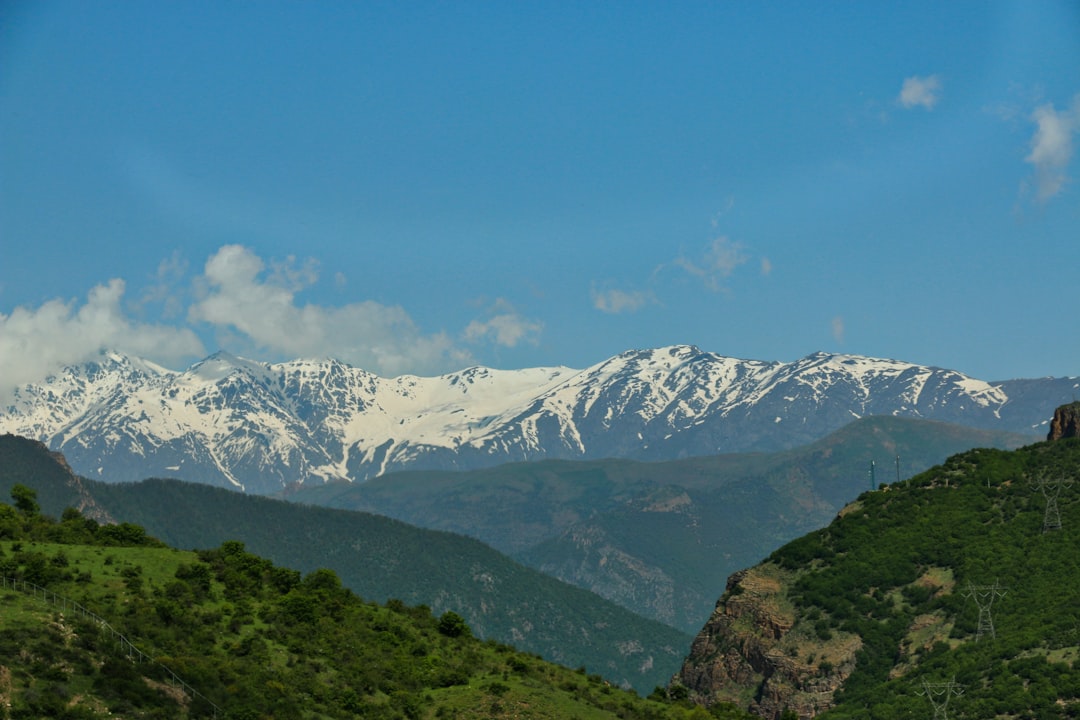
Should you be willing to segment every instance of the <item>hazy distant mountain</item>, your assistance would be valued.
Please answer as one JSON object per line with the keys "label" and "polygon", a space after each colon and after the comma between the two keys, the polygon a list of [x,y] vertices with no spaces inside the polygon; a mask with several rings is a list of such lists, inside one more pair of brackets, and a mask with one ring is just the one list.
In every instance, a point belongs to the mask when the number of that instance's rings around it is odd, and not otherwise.
{"label": "hazy distant mountain", "polygon": [[[465,472],[415,471],[389,474],[363,483],[342,482],[308,486],[289,492],[289,500],[382,514],[422,527],[470,535],[531,566],[612,600],[638,614],[695,633],[710,613],[730,573],[756,563],[785,542],[829,523],[842,506],[872,486],[920,472],[956,453],[975,447],[1015,448],[1032,441],[1026,436],[907,418],[875,417],[856,421],[814,443],[783,452],[734,454],[647,463],[624,460],[550,461],[511,464]],[[870,477],[871,461],[877,461],[876,477]]]}
{"label": "hazy distant mountain", "polygon": [[61,451],[79,474],[114,481],[134,481],[149,476],[167,476],[270,494],[290,484],[336,479],[361,480],[402,469],[471,469],[524,460],[618,458],[662,460],[727,452],[780,450],[811,442],[862,416],[891,415],[938,420],[973,427],[1042,435],[1055,407],[1072,399],[1080,385],[1078,378],[984,382],[954,371],[889,360],[820,353],[789,363],[733,359],[685,346],[626,352],[584,370],[556,367],[507,371],[477,367],[437,377],[383,378],[334,360],[301,360],[269,365],[218,353],[180,373],[116,353],[104,353],[95,361],[71,367],[41,383],[22,387],[0,415],[0,430],[38,439]]}

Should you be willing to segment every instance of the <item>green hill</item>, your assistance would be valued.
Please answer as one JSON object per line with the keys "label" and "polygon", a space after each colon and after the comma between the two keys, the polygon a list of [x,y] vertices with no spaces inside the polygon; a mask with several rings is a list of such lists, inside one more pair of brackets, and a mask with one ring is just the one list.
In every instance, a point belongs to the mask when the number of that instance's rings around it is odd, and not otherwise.
{"label": "green hill", "polygon": [[17,482],[36,489],[44,512],[59,515],[67,506],[92,510],[96,517],[135,523],[176,548],[207,549],[238,539],[251,551],[276,563],[306,573],[327,567],[337,573],[344,585],[366,599],[382,602],[394,599],[413,605],[428,605],[437,615],[450,610],[463,616],[478,636],[507,643],[569,667],[584,667],[618,685],[631,686],[644,693],[666,683],[685,655],[691,635],[636,615],[615,604],[517,563],[474,539],[455,534],[425,530],[371,514],[299,505],[206,486],[154,479],[132,484],[104,484],[76,477],[39,443],[11,436],[0,437],[0,492],[6,495]]}
{"label": "green hill", "polygon": [[[494,642],[477,640],[460,616],[394,602],[382,605],[365,601],[343,587],[335,572],[323,569],[303,575],[248,552],[240,542],[228,542],[215,549],[189,553],[168,548],[133,524],[101,525],[68,508],[59,523],[39,513],[33,490],[19,484],[12,493],[15,506],[0,503],[0,719],[49,718],[76,720],[111,717],[164,719],[211,718],[246,720],[304,718],[546,718],[685,720],[710,716],[684,702],[672,702],[660,693],[646,699],[611,686],[599,676],[568,669]],[[710,715],[734,719],[748,717],[730,707]]]}
{"label": "green hill", "polygon": [[[972,447],[1015,448],[1032,441],[1029,437],[906,418],[876,417],[858,420],[812,445],[778,453],[721,455],[655,463],[616,460],[581,462],[553,461],[514,464],[468,472],[416,472],[391,474],[363,483],[305,487],[288,496],[291,500],[383,514],[414,525],[470,535],[535,568],[603,596],[636,613],[693,633],[706,621],[730,574],[759,561],[784,543],[829,523],[843,505],[879,482],[910,476]],[[876,479],[870,476],[871,462],[876,462]]]}
{"label": "green hill", "polygon": [[[1080,718],[1080,503],[1080,439],[1035,444],[1012,452],[986,449],[968,451],[907,481],[861,495],[828,526],[781,547],[762,564],[734,575],[675,681],[701,703],[732,700],[764,717],[779,718],[786,712],[802,717],[891,719],[935,715],[934,702],[956,718]],[[1058,485],[1057,514],[1047,512],[1048,500],[1038,485],[1041,479]]]}

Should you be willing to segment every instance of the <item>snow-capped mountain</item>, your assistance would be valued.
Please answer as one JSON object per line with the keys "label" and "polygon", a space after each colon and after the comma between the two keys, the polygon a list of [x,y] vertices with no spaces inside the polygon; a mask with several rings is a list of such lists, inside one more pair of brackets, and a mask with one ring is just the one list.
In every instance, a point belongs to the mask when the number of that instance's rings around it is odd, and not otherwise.
{"label": "snow-capped mountain", "polygon": [[93,362],[73,366],[41,383],[22,387],[0,415],[0,430],[37,439],[62,452],[79,474],[111,481],[130,481],[158,475],[231,486],[258,493],[274,492],[289,484],[344,478],[358,481],[396,469],[473,468],[513,461],[615,457],[654,460],[727,452],[776,450],[810,442],[859,417],[885,414],[925,418],[984,428],[1042,435],[1055,407],[1070,400],[1080,387],[1077,377],[985,383],[954,371],[889,360],[819,353],[791,363],[741,360],[704,352],[690,345],[624,353],[584,370],[556,367],[507,371],[476,367],[436,377],[405,376],[387,379],[333,360],[300,360],[268,365],[219,352],[180,373],[116,353],[104,353]]}

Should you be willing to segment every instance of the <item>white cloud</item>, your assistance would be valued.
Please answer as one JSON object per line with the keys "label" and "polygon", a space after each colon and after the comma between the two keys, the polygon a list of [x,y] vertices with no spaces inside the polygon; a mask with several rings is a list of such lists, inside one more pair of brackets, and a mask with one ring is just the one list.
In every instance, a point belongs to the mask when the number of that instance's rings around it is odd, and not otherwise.
{"label": "white cloud", "polygon": [[598,310],[611,314],[618,314],[626,312],[635,312],[647,304],[654,301],[652,294],[644,291],[628,291],[617,289],[608,289],[602,290],[594,287],[591,292],[593,307]]}
{"label": "white cloud", "polygon": [[832,335],[835,341],[842,344],[844,342],[845,332],[845,323],[842,316],[835,316],[831,322],[831,329]]}
{"label": "white cloud", "polygon": [[766,257],[762,257],[760,267],[762,276],[767,276],[771,274],[773,267],[772,262]]}
{"label": "white cloud", "polygon": [[928,110],[932,110],[939,100],[942,87],[941,79],[937,74],[923,77],[913,76],[905,79],[898,97],[898,102],[905,108],[912,108],[920,105]]}
{"label": "white cloud", "polygon": [[749,258],[744,254],[742,245],[729,239],[725,236],[720,236],[710,242],[700,257],[691,259],[681,255],[674,260],[674,264],[694,276],[702,279],[707,287],[711,290],[716,291],[722,289],[722,281],[730,276],[738,266],[746,262]]}
{"label": "white cloud", "polygon": [[487,340],[504,347],[515,347],[522,342],[537,343],[539,335],[543,328],[542,323],[522,317],[505,299],[499,298],[494,303],[490,316],[484,320],[472,320],[463,332],[464,339],[472,344]]}
{"label": "white cloud", "polygon": [[293,258],[274,266],[267,275],[265,262],[249,249],[236,244],[220,248],[206,263],[200,296],[189,309],[188,317],[191,322],[206,322],[225,335],[239,333],[239,340],[250,342],[255,349],[293,357],[333,357],[381,374],[394,375],[406,372],[438,372],[468,362],[469,354],[457,348],[445,333],[423,335],[403,308],[367,301],[336,307],[296,304],[295,293],[316,280],[317,272],[314,262],[306,261],[298,265]]}
{"label": "white cloud", "polygon": [[36,382],[68,365],[84,361],[105,349],[113,349],[154,360],[166,365],[206,354],[202,343],[190,329],[134,322],[126,316],[121,306],[126,283],[120,279],[115,279],[95,287],[88,293],[85,304],[79,305],[74,301],[51,300],[36,308],[17,307],[8,315],[0,314],[0,398],[5,397],[15,388],[30,382]]}
{"label": "white cloud", "polygon": [[[308,357],[333,357],[383,375],[440,373],[476,362],[462,342],[491,344],[506,347],[537,342],[543,323],[523,317],[505,300],[496,300],[454,340],[447,332],[423,333],[404,309],[368,300],[334,307],[299,303],[297,294],[318,280],[318,263],[291,257],[276,263],[265,262],[251,249],[238,245],[223,246],[206,261],[202,274],[185,281],[186,266],[177,254],[165,260],[135,303],[122,303],[126,283],[118,278],[90,290],[84,303],[54,299],[36,308],[17,307],[8,315],[0,314],[0,401],[18,386],[39,381],[66,366],[85,361],[105,349],[114,349],[176,368],[208,353],[196,331],[209,330],[216,334],[220,346],[237,353],[265,359]],[[161,306],[162,317],[173,318],[175,325],[145,323],[132,318],[152,305]],[[339,272],[331,279],[340,286],[345,279]]]}
{"label": "white cloud", "polygon": [[1037,107],[1030,117],[1037,127],[1031,141],[1031,150],[1025,161],[1034,166],[1035,181],[1038,199],[1044,202],[1059,194],[1068,181],[1067,168],[1073,154],[1073,135],[1080,130],[1080,93],[1073,98],[1072,107],[1058,112],[1051,103]]}

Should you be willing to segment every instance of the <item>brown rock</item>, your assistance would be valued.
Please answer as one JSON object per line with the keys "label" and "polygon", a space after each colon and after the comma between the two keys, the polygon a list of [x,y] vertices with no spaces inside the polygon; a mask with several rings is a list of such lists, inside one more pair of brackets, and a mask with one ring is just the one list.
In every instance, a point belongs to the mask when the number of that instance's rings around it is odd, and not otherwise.
{"label": "brown rock", "polygon": [[1048,442],[1066,438],[1075,438],[1080,437],[1080,402],[1075,402],[1058,407],[1055,411],[1047,438]]}
{"label": "brown rock", "polygon": [[786,710],[792,710],[801,718],[810,718],[832,707],[834,694],[855,668],[855,654],[862,644],[858,637],[837,631],[827,640],[819,639],[805,627],[799,628],[797,615],[785,594],[790,574],[775,566],[766,564],[736,573],[729,578],[726,591],[709,620],[693,642],[690,654],[672,683],[687,687],[691,700],[707,706],[719,702],[732,702],[763,718],[775,720]]}

